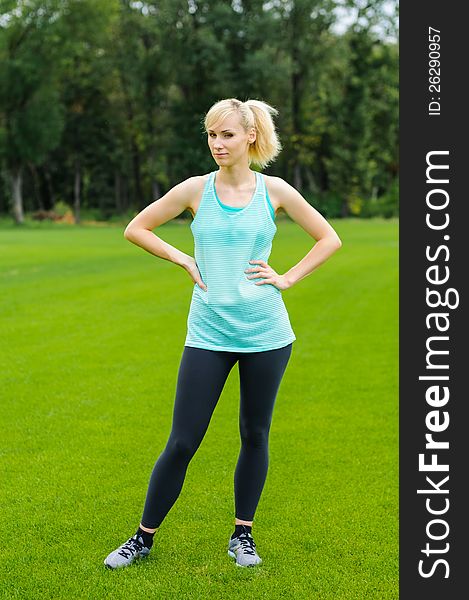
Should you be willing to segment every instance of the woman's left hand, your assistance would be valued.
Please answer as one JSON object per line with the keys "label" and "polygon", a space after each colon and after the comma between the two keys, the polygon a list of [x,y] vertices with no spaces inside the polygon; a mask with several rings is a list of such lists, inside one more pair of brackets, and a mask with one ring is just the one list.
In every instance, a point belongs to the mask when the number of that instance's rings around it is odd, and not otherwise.
{"label": "woman's left hand", "polygon": [[246,277],[249,279],[264,278],[260,281],[255,282],[255,285],[271,284],[280,290],[284,290],[290,287],[290,286],[286,280],[284,275],[277,274],[265,261],[259,260],[250,260],[249,262],[254,265],[252,268],[245,269],[245,273],[254,273]]}

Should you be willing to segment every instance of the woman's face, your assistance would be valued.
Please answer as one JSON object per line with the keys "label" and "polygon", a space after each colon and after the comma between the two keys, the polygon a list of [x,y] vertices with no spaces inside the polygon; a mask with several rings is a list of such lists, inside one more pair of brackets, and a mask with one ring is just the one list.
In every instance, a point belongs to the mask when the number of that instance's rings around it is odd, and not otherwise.
{"label": "woman's face", "polygon": [[212,155],[219,166],[231,166],[238,163],[245,163],[248,159],[248,150],[249,146],[255,139],[255,131],[253,127],[250,132],[246,133],[239,121],[239,115],[233,113],[208,130],[208,142]]}

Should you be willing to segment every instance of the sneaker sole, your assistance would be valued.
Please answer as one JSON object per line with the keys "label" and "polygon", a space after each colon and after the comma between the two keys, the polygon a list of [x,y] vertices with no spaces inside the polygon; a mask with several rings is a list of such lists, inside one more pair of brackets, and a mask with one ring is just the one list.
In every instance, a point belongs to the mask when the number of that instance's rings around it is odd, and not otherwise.
{"label": "sneaker sole", "polygon": [[147,556],[140,556],[136,558],[132,561],[132,562],[126,565],[115,566],[115,567],[110,565],[106,562],[106,558],[104,561],[104,564],[106,568],[111,570],[115,570],[128,567],[136,562],[136,561],[147,558]]}
{"label": "sneaker sole", "polygon": [[[262,558],[261,561],[259,563],[248,565],[241,565],[237,562],[235,562],[236,566],[239,567],[243,568],[250,567],[255,567],[261,564],[262,562]],[[236,559],[236,556],[232,551],[228,550],[228,555],[233,558]]]}

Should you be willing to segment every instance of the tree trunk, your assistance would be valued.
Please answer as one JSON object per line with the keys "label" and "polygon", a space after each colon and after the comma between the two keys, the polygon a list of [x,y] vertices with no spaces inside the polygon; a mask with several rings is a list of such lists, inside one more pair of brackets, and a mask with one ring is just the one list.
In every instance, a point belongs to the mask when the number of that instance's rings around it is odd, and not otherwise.
{"label": "tree trunk", "polygon": [[298,155],[298,141],[301,135],[300,114],[301,80],[301,70],[298,43],[298,33],[300,29],[298,21],[299,15],[297,8],[294,3],[290,17],[291,25],[291,49],[292,67],[291,82],[292,134],[295,141],[292,148],[293,172],[293,185],[299,192],[302,188],[301,172]]}
{"label": "tree trunk", "polygon": [[[156,95],[156,91],[158,84],[153,70],[148,70],[145,77],[146,121],[147,131],[149,143],[148,148],[149,161],[151,165],[155,165],[156,145],[157,142],[154,125],[154,108],[157,104]],[[157,200],[160,196],[160,191],[159,184],[151,175],[151,190],[152,196],[151,201]],[[142,38],[148,57],[153,45],[153,42],[150,36],[144,34]],[[195,29],[197,26],[197,19],[194,12],[193,17],[193,22]]]}
{"label": "tree trunk", "polygon": [[132,133],[131,151],[132,149],[132,159],[134,182],[134,198],[136,201],[138,209],[141,210],[145,207],[145,203],[143,191],[142,187],[141,174],[141,162],[140,151],[139,151],[135,136]]}
{"label": "tree trunk", "polygon": [[51,174],[47,165],[45,165],[44,168],[44,174],[46,181],[47,184],[48,202],[50,208],[53,208],[55,201],[54,193]]}
{"label": "tree trunk", "polygon": [[[137,204],[138,209],[140,210],[144,208],[143,203],[144,202],[141,179],[140,154],[135,134],[131,132],[130,136],[131,140],[131,152],[133,172],[133,181],[134,181],[132,202]],[[124,103],[127,119],[130,126],[130,130],[133,131],[134,115],[134,111],[132,101],[130,96],[129,89],[125,74],[121,67],[119,72],[124,98]]]}
{"label": "tree trunk", "polygon": [[293,187],[294,187],[301,193],[302,187],[303,189],[302,181],[301,168],[300,164],[296,161],[294,164],[293,171]]}
{"label": "tree trunk", "polygon": [[342,218],[347,218],[349,215],[349,208],[348,204],[347,199],[344,198],[341,205],[341,214]]}
{"label": "tree trunk", "polygon": [[80,164],[78,158],[75,161],[75,166],[74,189],[74,214],[75,224],[80,224],[80,206],[81,184],[81,177]]}
{"label": "tree trunk", "polygon": [[152,201],[154,201],[160,198],[161,196],[161,190],[159,184],[156,180],[152,178]]}
{"label": "tree trunk", "polygon": [[116,214],[122,214],[123,210],[122,199],[122,183],[121,176],[118,170],[116,168],[114,171],[114,188],[115,206]]}
{"label": "tree trunk", "polygon": [[127,177],[123,177],[121,176],[120,178],[121,194],[123,213],[125,213],[129,210],[130,204],[129,188],[128,179]]}
{"label": "tree trunk", "polygon": [[27,163],[32,176],[32,182],[33,192],[37,207],[41,210],[46,210],[43,202],[42,195],[41,183],[37,168],[33,163]]}
{"label": "tree trunk", "polygon": [[308,189],[311,193],[318,194],[320,190],[319,191],[319,186],[317,185],[316,180],[311,169],[307,168],[306,168],[305,172],[305,176],[307,181]]}
{"label": "tree trunk", "polygon": [[22,195],[22,168],[21,166],[14,170],[11,176],[13,205],[12,210],[14,219],[17,224],[22,224],[24,221],[23,200]]}

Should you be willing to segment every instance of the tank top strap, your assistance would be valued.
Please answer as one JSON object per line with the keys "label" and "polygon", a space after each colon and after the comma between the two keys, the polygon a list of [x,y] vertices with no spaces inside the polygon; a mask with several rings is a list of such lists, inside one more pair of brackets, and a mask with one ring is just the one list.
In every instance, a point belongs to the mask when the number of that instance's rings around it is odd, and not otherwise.
{"label": "tank top strap", "polygon": [[267,188],[264,174],[258,172],[258,177],[260,177],[259,193],[260,199],[265,210],[271,219],[275,222],[275,212],[271,203]]}
{"label": "tank top strap", "polygon": [[256,178],[256,188],[249,208],[257,213],[261,213],[264,208],[266,202],[265,197],[266,190],[264,177],[262,173],[254,171]]}
{"label": "tank top strap", "polygon": [[265,198],[266,187],[265,184],[265,179],[263,174],[259,172],[257,172],[256,175],[260,179],[259,186],[259,192],[261,197],[264,198]]}
{"label": "tank top strap", "polygon": [[215,175],[215,171],[210,172],[205,182],[202,194],[196,216],[193,221],[194,221],[197,215],[208,212],[210,213],[213,209],[212,208],[212,200],[211,196],[213,196],[213,180]]}

